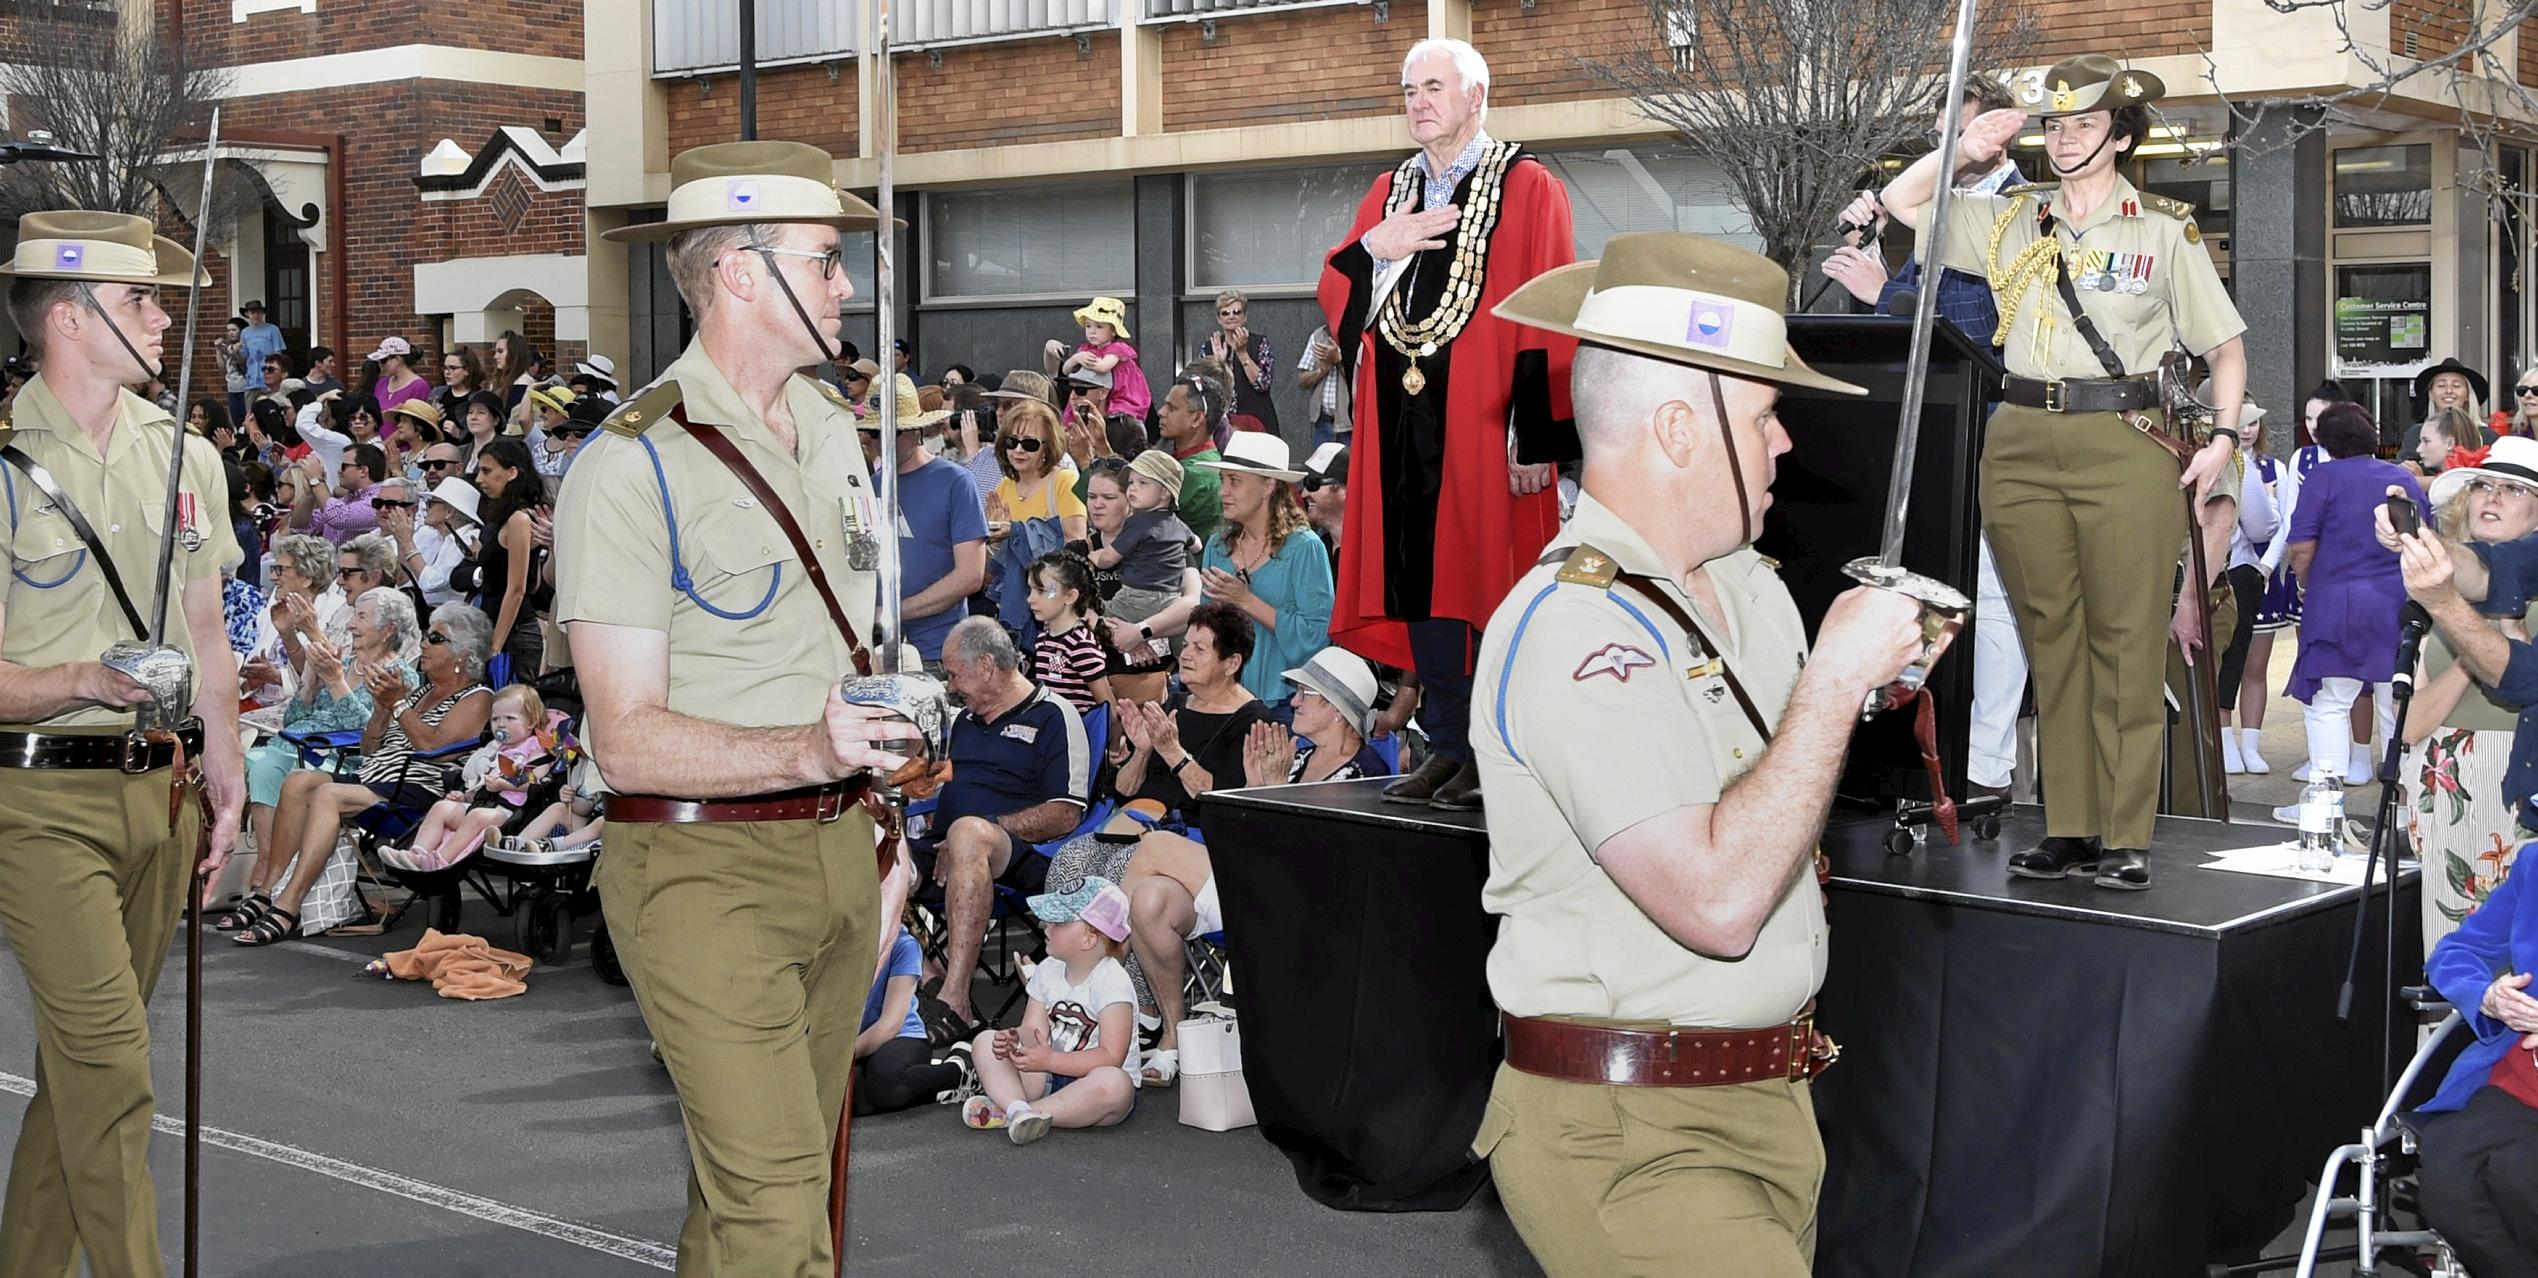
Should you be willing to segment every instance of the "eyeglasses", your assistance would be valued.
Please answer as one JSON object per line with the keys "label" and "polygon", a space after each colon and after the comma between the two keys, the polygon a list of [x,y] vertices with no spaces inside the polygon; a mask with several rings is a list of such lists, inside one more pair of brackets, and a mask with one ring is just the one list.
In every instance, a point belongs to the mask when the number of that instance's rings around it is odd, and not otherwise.
{"label": "eyeglasses", "polygon": [[423,469],[430,470],[447,469],[458,465],[458,459],[435,459],[425,458],[419,464]]}
{"label": "eyeglasses", "polygon": [[448,645],[451,641],[445,633],[435,629],[427,632],[424,637],[426,643],[433,645]]}
{"label": "eyeglasses", "polygon": [[355,566],[339,567],[338,574],[339,579],[350,579],[356,577],[368,576],[373,575],[367,569]]}
{"label": "eyeglasses", "polygon": [[788,256],[811,260],[819,263],[821,277],[825,280],[834,279],[842,264],[842,249],[835,248],[822,252],[783,248],[759,244],[749,244],[749,248],[770,256]]}
{"label": "eyeglasses", "polygon": [[2538,384],[2522,384],[2515,387],[2518,395],[2524,397],[2538,396]]}
{"label": "eyeglasses", "polygon": [[2520,484],[2482,478],[2469,480],[2465,487],[2468,494],[2492,498],[2507,496],[2538,496],[2538,493]]}
{"label": "eyeglasses", "polygon": [[1002,441],[1003,446],[1014,451],[1035,453],[1042,450],[1043,442],[1037,438],[1025,436],[1009,436]]}
{"label": "eyeglasses", "polygon": [[1221,317],[1240,317],[1245,313],[1242,307],[1233,307],[1220,310],[1216,313]]}
{"label": "eyeglasses", "polygon": [[372,507],[377,510],[398,509],[413,509],[419,504],[413,501],[382,498],[373,498],[371,502]]}

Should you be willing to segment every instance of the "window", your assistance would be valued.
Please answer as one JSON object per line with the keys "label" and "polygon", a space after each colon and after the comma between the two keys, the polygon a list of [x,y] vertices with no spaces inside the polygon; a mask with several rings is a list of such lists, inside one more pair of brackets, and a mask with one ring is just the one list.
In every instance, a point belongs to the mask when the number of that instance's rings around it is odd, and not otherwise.
{"label": "window", "polygon": [[1653,230],[1682,231],[1718,238],[1758,251],[1761,245],[1744,213],[1732,201],[1730,189],[1716,165],[1683,146],[1667,143],[1648,143],[1586,151],[1555,152],[1540,157],[1569,190],[1578,258],[1600,258],[1607,242],[1618,233]]}
{"label": "window", "polygon": [[1223,288],[1259,289],[1310,288],[1319,280],[1326,256],[1348,235],[1357,207],[1385,166],[1364,165],[1274,171],[1198,174],[1189,179],[1190,237],[1189,290],[1208,294]]}
{"label": "window", "polygon": [[[841,229],[838,248],[853,291],[844,306],[845,311],[868,311],[876,304],[876,285],[875,238],[873,232]],[[903,261],[896,263],[901,290],[905,291],[909,263]]]}
{"label": "window", "polygon": [[2345,148],[2334,152],[2334,225],[2337,229],[2429,225],[2433,211],[2432,148],[2428,143],[2390,146]]}
{"label": "window", "polygon": [[927,254],[925,301],[980,299],[1078,299],[1095,294],[1130,296],[1135,286],[1135,230],[1132,184],[1121,181],[1092,185],[928,194],[924,199]]}
{"label": "window", "polygon": [[2336,297],[2334,305],[2335,348],[2338,377],[2409,377],[2434,362],[2430,357],[2431,267],[2427,262],[2341,266],[2336,273]]}

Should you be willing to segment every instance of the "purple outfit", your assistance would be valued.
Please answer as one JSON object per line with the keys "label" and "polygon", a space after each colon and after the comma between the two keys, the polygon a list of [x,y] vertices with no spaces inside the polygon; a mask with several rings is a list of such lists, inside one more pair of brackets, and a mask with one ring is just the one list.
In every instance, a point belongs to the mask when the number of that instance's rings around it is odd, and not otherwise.
{"label": "purple outfit", "polygon": [[2344,678],[2379,684],[2393,678],[2401,610],[2406,598],[2397,555],[2377,544],[2372,509],[2385,501],[2388,486],[2397,485],[2424,510],[2429,509],[2419,482],[2409,470],[2375,458],[2359,456],[2326,461],[2304,478],[2289,535],[2293,545],[2312,541],[2316,547],[2307,575],[2300,628],[2300,649],[2287,695],[2307,703],[2325,678]]}

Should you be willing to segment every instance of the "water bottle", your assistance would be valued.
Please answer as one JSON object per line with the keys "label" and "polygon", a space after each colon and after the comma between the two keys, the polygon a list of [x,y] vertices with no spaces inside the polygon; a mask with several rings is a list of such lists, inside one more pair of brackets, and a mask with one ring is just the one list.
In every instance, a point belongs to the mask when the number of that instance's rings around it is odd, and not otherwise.
{"label": "water bottle", "polygon": [[2342,783],[2339,773],[2331,769],[2315,770],[2302,793],[2299,809],[2299,833],[2297,841],[2297,868],[2309,872],[2324,872],[2331,870],[2342,846],[2344,812]]}

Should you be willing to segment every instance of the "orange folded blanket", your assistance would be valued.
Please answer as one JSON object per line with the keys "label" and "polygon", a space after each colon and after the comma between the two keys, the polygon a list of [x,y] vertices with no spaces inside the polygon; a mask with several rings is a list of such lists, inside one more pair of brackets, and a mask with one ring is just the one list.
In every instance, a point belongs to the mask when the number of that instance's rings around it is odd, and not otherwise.
{"label": "orange folded blanket", "polygon": [[389,953],[384,960],[388,975],[401,980],[429,980],[442,998],[485,1000],[515,996],[527,990],[523,978],[534,964],[529,956],[493,947],[482,938],[467,934],[448,935],[428,927],[416,948]]}

